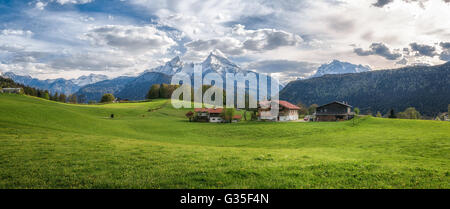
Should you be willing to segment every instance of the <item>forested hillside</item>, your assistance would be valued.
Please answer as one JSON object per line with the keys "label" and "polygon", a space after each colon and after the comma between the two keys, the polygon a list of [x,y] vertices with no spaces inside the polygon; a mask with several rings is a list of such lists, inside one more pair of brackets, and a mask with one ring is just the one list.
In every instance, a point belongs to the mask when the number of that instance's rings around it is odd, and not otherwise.
{"label": "forested hillside", "polygon": [[333,101],[348,101],[352,106],[360,108],[363,113],[371,112],[375,113],[379,111],[384,114],[392,108],[397,112],[405,110],[408,107],[414,107],[422,113],[429,116],[433,116],[439,112],[446,112],[448,104],[450,104],[450,62],[442,65],[426,67],[425,66],[409,67],[393,70],[380,70],[355,74],[327,75],[321,77],[304,80],[299,80],[289,83],[280,93],[280,98],[295,103],[301,102],[308,105],[313,104],[324,104]]}

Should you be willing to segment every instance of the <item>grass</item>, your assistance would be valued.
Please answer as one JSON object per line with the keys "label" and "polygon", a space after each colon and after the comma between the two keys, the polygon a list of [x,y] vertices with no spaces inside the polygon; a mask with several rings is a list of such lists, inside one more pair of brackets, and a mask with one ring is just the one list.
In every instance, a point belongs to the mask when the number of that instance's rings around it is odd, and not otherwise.
{"label": "grass", "polygon": [[[63,104],[26,96],[14,95],[0,95],[0,188],[446,188],[450,188],[450,122],[389,119],[368,117],[360,119],[357,125],[347,122],[298,123],[244,122],[232,124],[189,123],[184,115],[188,111],[173,109],[168,100],[155,100],[151,102],[101,105],[79,105]],[[114,113],[114,120],[108,117]]]}

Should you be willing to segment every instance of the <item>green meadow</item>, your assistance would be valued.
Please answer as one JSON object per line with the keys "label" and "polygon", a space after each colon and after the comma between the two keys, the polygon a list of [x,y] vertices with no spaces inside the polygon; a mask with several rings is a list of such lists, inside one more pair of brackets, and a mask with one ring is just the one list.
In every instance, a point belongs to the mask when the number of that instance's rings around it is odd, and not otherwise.
{"label": "green meadow", "polygon": [[[33,97],[17,95],[0,95],[0,188],[399,188],[450,188],[450,123],[442,121],[408,120],[361,117],[355,125],[352,121],[340,122],[302,123],[296,122],[243,122],[231,124],[190,123],[184,115],[188,110],[179,110],[172,107],[169,100],[155,100],[151,102],[139,103],[95,105],[77,105],[58,103]],[[113,120],[108,116],[115,114]]]}

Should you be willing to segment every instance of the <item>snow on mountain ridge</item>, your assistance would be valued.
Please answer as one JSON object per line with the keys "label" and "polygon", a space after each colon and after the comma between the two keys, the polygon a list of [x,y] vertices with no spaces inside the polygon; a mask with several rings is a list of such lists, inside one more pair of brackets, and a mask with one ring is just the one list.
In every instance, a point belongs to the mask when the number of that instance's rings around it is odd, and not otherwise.
{"label": "snow on mountain ridge", "polygon": [[371,69],[369,66],[357,65],[346,62],[342,62],[338,60],[334,60],[328,64],[324,64],[319,67],[317,71],[312,77],[319,77],[328,74],[340,74],[353,73],[357,73],[371,71]]}

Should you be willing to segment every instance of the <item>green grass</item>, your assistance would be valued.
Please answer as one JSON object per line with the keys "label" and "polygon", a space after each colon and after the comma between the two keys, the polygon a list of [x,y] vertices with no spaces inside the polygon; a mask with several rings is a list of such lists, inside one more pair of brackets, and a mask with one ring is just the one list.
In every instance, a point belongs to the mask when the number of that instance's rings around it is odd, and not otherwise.
{"label": "green grass", "polygon": [[[188,111],[173,109],[168,100],[156,100],[152,102],[102,105],[77,105],[63,104],[20,95],[0,95],[0,188],[446,188],[450,188],[450,122],[384,119],[368,117],[360,119],[357,125],[347,122],[299,123],[245,122],[230,124],[189,123],[183,115]],[[108,118],[111,113],[117,116],[113,119]]]}

